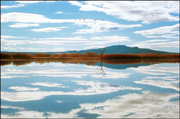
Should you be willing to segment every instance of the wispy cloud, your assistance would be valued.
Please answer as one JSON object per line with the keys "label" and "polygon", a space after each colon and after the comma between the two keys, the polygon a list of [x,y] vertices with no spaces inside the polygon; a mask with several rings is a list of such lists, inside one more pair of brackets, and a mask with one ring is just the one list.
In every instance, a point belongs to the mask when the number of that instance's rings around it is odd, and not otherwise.
{"label": "wispy cloud", "polygon": [[132,45],[129,46],[136,46],[140,48],[160,48],[167,47],[165,48],[172,47],[179,48],[179,40],[164,39],[153,39],[155,40],[151,40],[141,41],[136,43]]}
{"label": "wispy cloud", "polygon": [[179,38],[178,34],[179,36],[179,24],[176,24],[172,26],[167,26],[159,27],[152,29],[137,31],[133,32],[136,34],[140,34],[148,38],[159,38],[157,37],[161,38],[159,37],[166,38],[174,38],[178,39]]}
{"label": "wispy cloud", "polygon": [[12,25],[9,25],[9,27],[14,28],[22,28],[35,26],[39,26],[39,24],[34,24],[20,23],[16,23]]}
{"label": "wispy cloud", "polygon": [[1,6],[1,9],[5,9],[12,8],[24,7],[25,5],[21,3],[20,4],[10,5],[5,5]]}
{"label": "wispy cloud", "polygon": [[35,88],[27,87],[13,86],[8,88],[11,89],[12,89],[16,91],[35,91],[39,90],[39,88]]}
{"label": "wispy cloud", "polygon": [[52,87],[56,87],[67,88],[69,86],[61,86],[63,85],[58,83],[44,82],[36,82],[34,83],[30,83],[30,84],[35,86],[39,86]]}
{"label": "wispy cloud", "polygon": [[[51,19],[46,17],[42,15],[37,14],[27,13],[12,12],[10,13],[5,13],[1,15],[1,22],[15,22],[28,23],[32,23],[36,24],[41,23],[73,23],[78,26],[82,26],[84,25],[89,27],[91,28],[86,29],[82,29],[78,30],[72,34],[83,34],[90,33],[103,32],[113,30],[119,30],[129,28],[140,27],[143,25],[139,24],[130,24],[128,25],[124,24],[120,24],[108,21],[104,21],[98,20],[94,21],[93,19],[80,20],[70,19]],[[34,29],[33,31],[40,31],[35,29]],[[44,32],[44,29],[43,30]]]}
{"label": "wispy cloud", "polygon": [[41,32],[54,32],[63,30],[59,27],[47,27],[47,28],[33,29],[27,31]]}
{"label": "wispy cloud", "polygon": [[2,106],[1,104],[1,108],[7,108],[14,109],[23,110],[25,108],[21,107],[11,106],[6,106],[8,105]]}
{"label": "wispy cloud", "polygon": [[[1,39],[1,44],[2,42],[3,46],[10,45],[18,45],[23,44],[40,45],[68,45],[66,44],[71,45],[99,45],[113,43],[124,42],[128,42],[130,41],[128,37],[120,36],[104,36],[98,37],[100,36],[96,37],[97,36],[92,37],[89,39],[84,38],[80,36],[75,36],[77,37],[60,37],[44,38],[30,38],[34,40],[25,39],[23,40],[13,40],[15,39],[11,40],[10,38],[5,38],[4,36],[4,39]],[[32,31],[40,32],[44,31],[48,32],[49,29],[44,29],[46,30],[42,29],[37,29],[37,31],[35,30]],[[60,29],[59,27],[58,29]]]}
{"label": "wispy cloud", "polygon": [[[158,87],[165,88],[173,89],[179,91],[179,85],[176,85],[172,84],[176,82],[174,81],[169,81],[155,80],[151,80],[147,79],[149,80],[143,79],[139,81],[134,81],[134,83],[141,84],[150,85]],[[177,80],[176,83],[179,83]]]}
{"label": "wispy cloud", "polygon": [[82,22],[80,21],[75,22],[75,24],[79,26],[86,25],[91,28],[86,29],[82,29],[78,30],[72,34],[85,34],[90,33],[103,32],[113,30],[120,30],[129,28],[140,27],[143,25],[139,24],[133,24],[127,25],[115,23],[109,21],[105,21],[97,20],[95,21],[88,19]]}
{"label": "wispy cloud", "polygon": [[[148,23],[164,21],[179,21],[179,15],[178,17],[179,11],[179,2],[177,1],[95,1],[97,2],[91,1],[80,2],[78,1],[69,1],[70,4],[75,5],[80,7],[79,11],[94,11],[103,12],[107,14],[108,15],[114,16],[120,19],[123,19],[129,21],[142,21],[142,23]],[[177,16],[174,16],[170,14],[173,13],[177,14]]]}
{"label": "wispy cloud", "polygon": [[9,5],[5,5],[1,6],[1,9],[5,9],[14,8],[23,7],[27,5],[27,4],[31,4],[35,3],[46,2],[44,3],[49,2],[47,3],[53,2],[57,2],[55,1],[16,1],[15,2],[20,4]]}
{"label": "wispy cloud", "polygon": [[55,14],[62,14],[64,12],[60,11],[56,11],[58,12],[55,12]]}
{"label": "wispy cloud", "polygon": [[101,41],[106,40],[111,41],[111,40],[119,42],[125,42],[130,41],[128,37],[118,36],[97,36],[89,38],[92,40],[103,40]]}
{"label": "wispy cloud", "polygon": [[140,67],[136,69],[134,68],[132,69],[138,72],[140,72],[146,74],[147,76],[141,80],[134,81],[134,83],[148,85],[156,86],[156,87],[172,89],[179,91],[179,79],[178,81],[179,73],[178,75],[179,71],[179,68],[177,67],[172,67],[174,68],[168,67],[151,67],[147,66],[149,67]]}
{"label": "wispy cloud", "polygon": [[104,48],[106,46],[89,46],[84,48],[85,49],[95,49],[100,48]]}
{"label": "wispy cloud", "polygon": [[36,14],[30,13],[14,12],[8,12],[10,13],[5,13],[1,15],[1,20],[2,24],[4,22],[13,22],[28,23],[61,23],[68,22],[72,22],[72,23],[76,21],[73,19],[52,19],[48,18],[43,15]]}
{"label": "wispy cloud", "polygon": [[16,39],[19,38],[17,39],[22,38],[28,38],[30,37],[19,36],[21,37],[13,36],[1,35],[1,39],[14,39],[14,38]]}

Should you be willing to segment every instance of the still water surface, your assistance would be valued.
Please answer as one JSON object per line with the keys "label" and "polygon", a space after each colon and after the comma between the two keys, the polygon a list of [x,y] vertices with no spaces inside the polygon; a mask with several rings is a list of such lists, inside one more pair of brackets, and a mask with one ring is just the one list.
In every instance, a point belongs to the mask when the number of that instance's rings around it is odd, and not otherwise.
{"label": "still water surface", "polygon": [[18,66],[12,64],[4,66],[1,66],[1,118],[59,118],[77,118],[79,117],[90,118],[131,118],[139,117],[148,118],[164,117],[169,118],[179,118],[179,63],[162,63],[153,65],[144,63],[136,64],[121,64],[115,65],[105,64],[105,62],[101,68],[100,62],[94,65],[76,64],[56,62],[45,63],[43,64],[33,62],[29,64]]}

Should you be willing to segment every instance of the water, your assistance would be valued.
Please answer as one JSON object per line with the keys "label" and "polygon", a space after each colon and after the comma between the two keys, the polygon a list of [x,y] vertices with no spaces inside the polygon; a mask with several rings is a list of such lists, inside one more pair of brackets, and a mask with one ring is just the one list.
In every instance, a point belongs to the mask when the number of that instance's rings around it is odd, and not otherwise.
{"label": "water", "polygon": [[77,118],[81,117],[88,118],[133,118],[137,117],[150,118],[154,118],[159,117],[164,118],[179,118],[179,63],[163,63],[151,65],[150,63],[128,64],[117,64],[115,65],[105,64],[105,62],[101,68],[100,62],[93,65],[64,63],[59,62],[39,63],[32,62],[32,63],[17,66],[12,64],[1,66],[1,117],[4,118],[10,117],[11,118]]}

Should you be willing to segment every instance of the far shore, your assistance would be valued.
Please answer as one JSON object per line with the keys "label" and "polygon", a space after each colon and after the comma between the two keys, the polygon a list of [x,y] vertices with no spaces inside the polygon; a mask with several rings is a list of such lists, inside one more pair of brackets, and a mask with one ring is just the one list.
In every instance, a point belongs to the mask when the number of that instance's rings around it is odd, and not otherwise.
{"label": "far shore", "polygon": [[52,54],[39,53],[33,54],[25,54],[19,53],[11,54],[1,53],[1,59],[102,59],[100,60],[105,59],[180,59],[180,54],[164,54],[148,53],[132,54],[103,54],[99,54],[92,52],[87,52],[83,54],[79,53],[68,53]]}

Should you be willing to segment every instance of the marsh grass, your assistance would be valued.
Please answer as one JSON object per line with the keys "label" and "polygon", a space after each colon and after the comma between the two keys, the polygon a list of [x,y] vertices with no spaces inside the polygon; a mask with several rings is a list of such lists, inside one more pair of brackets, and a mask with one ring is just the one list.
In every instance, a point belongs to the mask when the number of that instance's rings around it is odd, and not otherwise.
{"label": "marsh grass", "polygon": [[84,59],[84,60],[91,59],[180,59],[180,54],[162,54],[150,53],[132,54],[103,54],[103,56],[100,55],[102,54],[98,54],[93,52],[86,52],[85,54],[77,53],[68,53],[52,54],[39,53],[35,54],[25,54],[19,53],[11,54],[1,53],[1,59],[75,59],[79,60]]}

